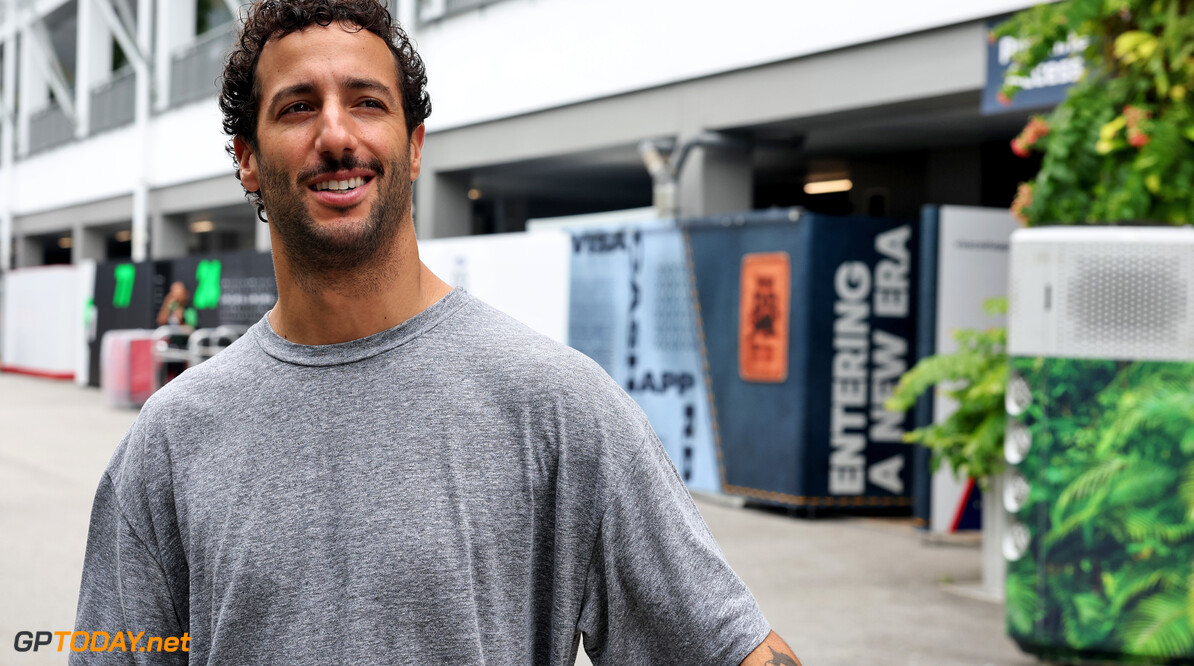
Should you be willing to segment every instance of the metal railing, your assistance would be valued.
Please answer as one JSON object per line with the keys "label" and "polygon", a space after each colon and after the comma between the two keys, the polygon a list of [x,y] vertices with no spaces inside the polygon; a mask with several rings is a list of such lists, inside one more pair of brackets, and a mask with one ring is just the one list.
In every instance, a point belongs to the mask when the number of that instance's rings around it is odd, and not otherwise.
{"label": "metal railing", "polygon": [[125,67],[113,73],[112,78],[91,90],[90,131],[93,134],[116,128],[133,122],[135,118],[135,88],[136,84],[135,71],[130,67]]}
{"label": "metal railing", "polygon": [[174,107],[216,95],[218,91],[227,53],[235,41],[234,22],[213,29],[198,37],[194,43],[174,54],[171,63],[170,106]]}
{"label": "metal railing", "polygon": [[73,124],[56,102],[50,102],[48,106],[32,115],[30,119],[29,149],[31,153],[39,152],[68,142],[74,139],[75,131]]}

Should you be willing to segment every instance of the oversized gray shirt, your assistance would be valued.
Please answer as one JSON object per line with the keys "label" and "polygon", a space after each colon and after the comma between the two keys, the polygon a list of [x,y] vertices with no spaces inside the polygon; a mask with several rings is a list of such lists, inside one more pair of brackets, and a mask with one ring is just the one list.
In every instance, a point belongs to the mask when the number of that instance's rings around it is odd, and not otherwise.
{"label": "oversized gray shirt", "polygon": [[72,663],[211,663],[572,664],[580,633],[595,664],[685,663],[738,664],[770,631],[749,590],[728,566],[641,410],[595,363],[458,290],[396,328],[354,341],[326,346],[301,346],[280,338],[264,319],[220,355],[180,376],[153,396],[115,452],[101,480],[94,503],[75,630],[190,637],[189,652],[71,653]]}

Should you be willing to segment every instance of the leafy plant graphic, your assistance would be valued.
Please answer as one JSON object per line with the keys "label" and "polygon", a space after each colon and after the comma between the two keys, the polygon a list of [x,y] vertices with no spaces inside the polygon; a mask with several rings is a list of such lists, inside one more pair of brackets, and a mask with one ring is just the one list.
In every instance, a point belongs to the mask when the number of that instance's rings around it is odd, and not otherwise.
{"label": "leafy plant graphic", "polygon": [[1034,535],[1028,554],[1008,565],[1007,618],[1010,633],[1022,642],[1149,660],[1194,657],[1194,599],[1191,595],[1194,555],[1194,365],[1179,363],[1039,359],[1013,359],[1013,367],[1034,389],[1034,401],[1019,417],[1029,429],[1033,449],[1018,468],[1033,485],[1018,517]]}

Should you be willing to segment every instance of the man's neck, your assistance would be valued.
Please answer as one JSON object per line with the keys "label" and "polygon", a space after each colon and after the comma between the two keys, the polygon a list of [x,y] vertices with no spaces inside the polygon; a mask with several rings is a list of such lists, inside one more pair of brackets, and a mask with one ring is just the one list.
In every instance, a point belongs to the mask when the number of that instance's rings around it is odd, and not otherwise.
{"label": "man's neck", "polygon": [[270,325],[282,338],[295,343],[309,345],[333,344],[359,339],[391,328],[418,314],[451,291],[451,287],[436,276],[419,260],[416,242],[412,234],[403,235],[390,254],[357,274],[344,279],[333,276],[308,276],[301,280],[297,279],[278,239],[274,239],[274,260],[279,299],[269,316]]}

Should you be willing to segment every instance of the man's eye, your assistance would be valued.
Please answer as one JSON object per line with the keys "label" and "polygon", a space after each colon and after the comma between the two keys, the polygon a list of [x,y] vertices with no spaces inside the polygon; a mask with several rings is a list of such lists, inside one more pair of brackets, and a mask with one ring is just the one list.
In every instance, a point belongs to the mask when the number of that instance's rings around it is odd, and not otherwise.
{"label": "man's eye", "polygon": [[297,102],[284,108],[281,114],[286,114],[294,112],[304,112],[313,110],[311,106],[305,102]]}
{"label": "man's eye", "polygon": [[385,105],[378,100],[374,99],[367,99],[363,100],[361,104],[370,108],[385,109]]}

